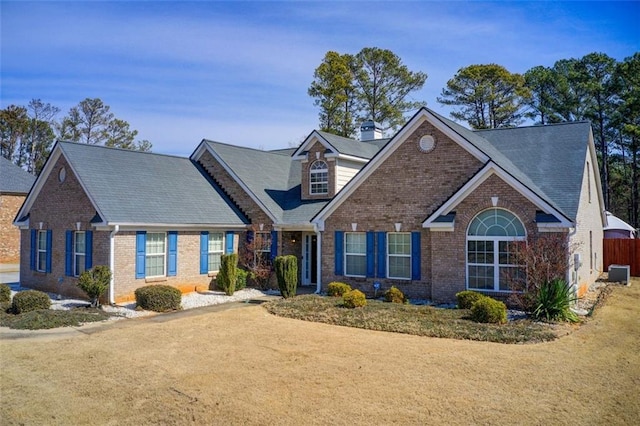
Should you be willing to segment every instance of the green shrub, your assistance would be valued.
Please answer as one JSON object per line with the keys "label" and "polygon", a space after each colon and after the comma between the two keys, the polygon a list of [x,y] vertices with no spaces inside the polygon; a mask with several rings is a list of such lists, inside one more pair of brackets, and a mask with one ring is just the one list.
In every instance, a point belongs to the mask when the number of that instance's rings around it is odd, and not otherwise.
{"label": "green shrub", "polygon": [[348,292],[343,295],[343,305],[348,308],[364,307],[367,303],[365,295],[360,290],[355,289]]}
{"label": "green shrub", "polygon": [[78,280],[77,286],[86,293],[90,300],[91,307],[99,307],[100,305],[99,299],[105,292],[109,286],[111,278],[111,272],[108,266],[102,265],[98,265],[89,270],[85,270],[80,276]]}
{"label": "green shrub", "polygon": [[237,278],[235,287],[235,291],[238,291],[246,288],[249,272],[243,269],[238,268],[237,273]]}
{"label": "green shrub", "polygon": [[532,313],[533,317],[538,320],[555,321],[562,321],[577,322],[579,317],[570,309],[571,304],[575,302],[576,298],[570,285],[561,279],[556,279],[549,282],[545,282],[538,290],[535,302],[535,307]]}
{"label": "green shrub", "polygon": [[352,290],[351,286],[345,283],[341,282],[332,282],[328,284],[328,290],[327,292],[329,296],[335,297],[339,297],[343,296],[346,292],[348,292]]}
{"label": "green shrub", "polygon": [[298,277],[297,257],[293,255],[288,255],[286,256],[277,256],[275,259],[275,267],[277,280],[279,289],[284,299],[295,296],[297,287]]}
{"label": "green shrub", "polygon": [[233,253],[232,254],[222,255],[221,258],[221,264],[220,269],[216,278],[217,287],[226,293],[224,294],[231,296],[235,292],[238,274],[238,258],[237,254]]}
{"label": "green shrub", "polygon": [[164,312],[181,309],[181,292],[177,288],[166,285],[148,285],[150,286],[141,287],[135,290],[136,303],[140,308],[157,312]]}
{"label": "green shrub", "polygon": [[35,290],[27,290],[16,293],[13,298],[12,305],[12,309],[15,314],[19,314],[32,311],[49,309],[51,305],[51,301],[48,295],[43,292]]}
{"label": "green shrub", "polygon": [[484,323],[496,323],[501,324],[507,322],[507,314],[506,305],[502,302],[486,296],[483,296],[471,305],[471,317],[473,321]]}
{"label": "green shrub", "polygon": [[0,303],[7,303],[11,301],[11,292],[10,287],[6,284],[0,284]]}
{"label": "green shrub", "polygon": [[474,303],[481,298],[486,296],[478,292],[474,291],[466,290],[456,294],[457,304],[459,309],[470,309],[473,304]]}
{"label": "green shrub", "polygon": [[403,292],[394,286],[386,291],[384,296],[386,302],[404,304],[408,303],[408,299],[406,297]]}

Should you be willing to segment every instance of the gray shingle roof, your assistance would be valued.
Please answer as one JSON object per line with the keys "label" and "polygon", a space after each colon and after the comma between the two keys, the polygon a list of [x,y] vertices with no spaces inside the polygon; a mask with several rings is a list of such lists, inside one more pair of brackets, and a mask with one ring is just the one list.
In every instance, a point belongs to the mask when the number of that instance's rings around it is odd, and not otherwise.
{"label": "gray shingle roof", "polygon": [[274,152],[264,151],[206,140],[205,142],[236,175],[253,194],[276,219],[279,224],[306,224],[329,201],[301,201],[301,164],[278,151]]}
{"label": "gray shingle roof", "polygon": [[550,199],[555,206],[572,220],[576,219],[584,170],[584,163],[587,153],[590,130],[590,122],[574,122],[551,125],[485,130],[474,132],[487,140],[508,159],[541,190],[544,195]]}
{"label": "gray shingle roof", "polygon": [[339,136],[327,132],[319,131],[317,132],[340,153],[343,154],[366,159],[371,159],[390,139],[382,139],[367,141],[360,141]]}
{"label": "gray shingle roof", "polygon": [[181,225],[205,225],[209,224],[240,225],[248,223],[247,219],[234,207],[200,167],[189,159],[165,155],[109,148],[98,146],[65,142],[57,142],[59,147],[103,216],[102,219],[110,223],[166,224]]}
{"label": "gray shingle roof", "polygon": [[32,175],[9,161],[3,157],[0,156],[0,193],[28,194],[36,178]]}

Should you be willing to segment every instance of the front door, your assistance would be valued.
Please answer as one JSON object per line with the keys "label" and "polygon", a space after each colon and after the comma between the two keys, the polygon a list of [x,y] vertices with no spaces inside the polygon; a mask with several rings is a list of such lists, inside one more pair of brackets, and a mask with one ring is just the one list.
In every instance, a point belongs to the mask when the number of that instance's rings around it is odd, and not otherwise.
{"label": "front door", "polygon": [[317,284],[317,268],[318,264],[317,253],[317,238],[316,234],[303,234],[302,255],[302,285],[312,285]]}

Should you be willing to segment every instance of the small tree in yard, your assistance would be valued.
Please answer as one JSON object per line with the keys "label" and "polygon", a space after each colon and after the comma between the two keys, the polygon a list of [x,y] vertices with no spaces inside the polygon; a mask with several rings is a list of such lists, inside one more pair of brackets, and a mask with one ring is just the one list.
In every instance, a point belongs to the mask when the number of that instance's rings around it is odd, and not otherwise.
{"label": "small tree in yard", "polygon": [[273,274],[270,250],[271,243],[270,238],[270,233],[259,231],[257,227],[253,226],[251,230],[247,233],[247,240],[240,252],[240,263],[249,273],[249,278],[261,289],[265,289],[269,288],[269,283]]}
{"label": "small tree in yard", "polygon": [[77,286],[86,293],[90,300],[91,307],[99,307],[100,303],[99,299],[106,291],[108,289],[111,278],[111,272],[108,266],[103,265],[99,265],[89,270],[85,270],[80,276],[78,280]]}
{"label": "small tree in yard", "polygon": [[526,242],[515,242],[512,254],[513,264],[521,265],[525,272],[511,277],[510,285],[514,293],[510,298],[512,302],[529,312],[534,311],[540,290],[547,284],[555,280],[565,280],[569,266],[569,248],[566,234],[557,233],[547,233],[539,236],[530,236]]}
{"label": "small tree in yard", "polygon": [[277,256],[275,259],[276,274],[279,288],[282,296],[286,299],[295,296],[298,279],[297,257],[293,255],[288,255],[286,256]]}
{"label": "small tree in yard", "polygon": [[218,287],[224,291],[226,295],[232,295],[235,291],[236,282],[238,274],[238,267],[237,269],[238,258],[237,254],[233,253],[232,254],[222,255],[221,258],[221,266],[216,279]]}

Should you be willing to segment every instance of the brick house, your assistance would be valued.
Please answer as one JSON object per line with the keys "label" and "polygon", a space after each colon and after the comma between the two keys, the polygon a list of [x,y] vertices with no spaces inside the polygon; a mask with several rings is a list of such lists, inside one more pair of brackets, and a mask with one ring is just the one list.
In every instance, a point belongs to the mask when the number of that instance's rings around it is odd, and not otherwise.
{"label": "brick house", "polygon": [[20,257],[20,232],[17,228],[13,226],[13,222],[21,206],[35,181],[35,177],[3,157],[0,157],[0,264],[4,265],[13,264],[18,264]]}
{"label": "brick house", "polygon": [[370,294],[379,284],[381,291],[395,284],[411,297],[453,302],[456,291],[474,289],[500,296],[510,291],[503,277],[519,267],[508,262],[510,242],[545,233],[556,233],[566,238],[571,248],[569,280],[581,294],[602,270],[602,242],[605,217],[593,138],[588,122],[480,131],[471,131],[423,107],[394,137],[385,140],[376,122],[363,123],[360,142],[314,130],[297,149],[262,151],[203,139],[189,159],[59,142],[15,221],[22,230],[22,285],[63,293],[75,292],[75,275],[94,264],[109,264],[114,276],[109,299],[114,302],[130,299],[136,287],[162,281],[188,292],[207,285],[216,272],[221,252],[237,252],[260,233],[267,255],[294,254],[299,258],[300,283],[324,291],[330,281],[341,280]]}

